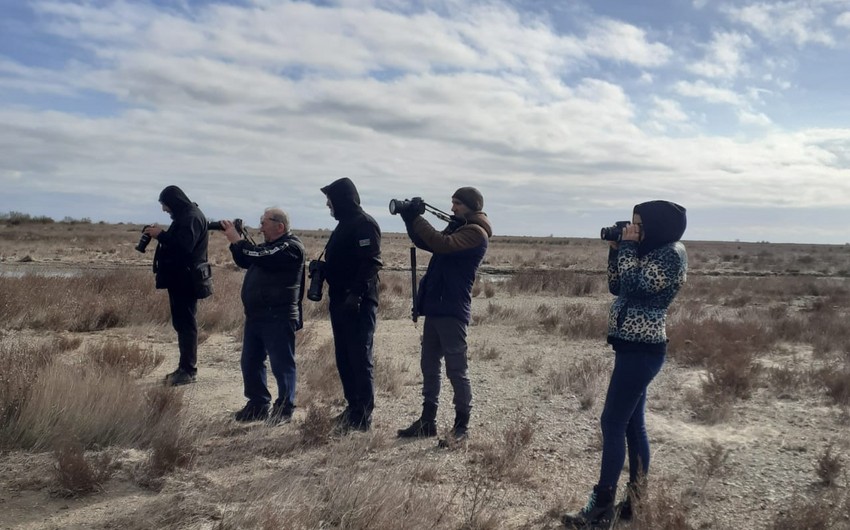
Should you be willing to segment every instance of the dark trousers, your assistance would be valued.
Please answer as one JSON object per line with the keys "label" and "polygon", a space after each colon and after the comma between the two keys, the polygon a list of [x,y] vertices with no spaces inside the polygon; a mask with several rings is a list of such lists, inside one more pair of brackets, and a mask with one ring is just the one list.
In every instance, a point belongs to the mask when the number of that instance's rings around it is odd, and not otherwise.
{"label": "dark trousers", "polygon": [[352,423],[370,422],[374,405],[373,352],[373,339],[377,317],[377,303],[367,300],[362,301],[357,313],[346,309],[343,304],[344,297],[330,297],[329,310],[334,339],[336,363]]}
{"label": "dark trousers", "polygon": [[179,359],[178,368],[189,374],[197,374],[197,357],[198,331],[196,319],[197,307],[197,299],[194,294],[183,289],[169,288],[168,292],[172,324],[177,334],[180,355]]}
{"label": "dark trousers", "polygon": [[421,369],[423,377],[423,399],[425,403],[438,405],[441,383],[441,360],[445,358],[446,373],[454,392],[454,406],[456,411],[462,414],[470,414],[472,403],[472,396],[470,380],[468,374],[467,341],[467,325],[459,319],[451,317],[425,317],[421,351]]}
{"label": "dark trousers", "polygon": [[277,383],[278,397],[277,402],[285,409],[291,410],[294,406],[295,400],[296,371],[295,352],[295,322],[288,319],[264,319],[250,318],[245,320],[241,365],[244,387],[244,393],[250,404],[258,406],[268,405],[271,401],[271,395],[267,387],[267,372],[265,362],[267,356]]}
{"label": "dark trousers", "polygon": [[650,448],[645,423],[645,407],[647,387],[660,370],[665,360],[665,353],[638,347],[627,347],[615,352],[615,363],[608,389],[601,420],[603,443],[602,459],[599,486],[604,487],[616,487],[626,456],[626,444],[628,449],[630,482],[636,482],[640,476],[648,474],[650,459]]}

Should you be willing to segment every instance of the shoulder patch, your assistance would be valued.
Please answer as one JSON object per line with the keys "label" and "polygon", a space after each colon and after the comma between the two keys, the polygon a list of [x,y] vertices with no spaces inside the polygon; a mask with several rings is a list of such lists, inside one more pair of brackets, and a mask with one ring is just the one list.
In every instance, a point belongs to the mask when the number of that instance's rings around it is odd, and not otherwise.
{"label": "shoulder patch", "polygon": [[371,242],[370,239],[366,238],[368,239],[360,239],[358,242],[359,246],[361,247],[365,247],[370,246]]}

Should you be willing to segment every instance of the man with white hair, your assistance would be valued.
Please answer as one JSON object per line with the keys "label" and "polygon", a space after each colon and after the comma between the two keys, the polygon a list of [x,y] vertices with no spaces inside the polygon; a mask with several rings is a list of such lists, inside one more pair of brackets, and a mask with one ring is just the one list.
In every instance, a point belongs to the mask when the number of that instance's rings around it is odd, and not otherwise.
{"label": "man with white hair", "polygon": [[[247,269],[241,293],[245,316],[241,362],[245,397],[249,400],[244,408],[235,414],[235,420],[242,422],[267,420],[271,424],[285,423],[291,419],[295,405],[296,366],[295,359],[295,332],[302,327],[302,296],[304,285],[305,250],[300,240],[291,233],[288,215],[279,208],[267,208],[260,220],[260,230],[264,237],[264,243],[255,245],[241,237],[231,221],[221,221],[234,261],[239,267]],[[270,411],[271,395],[267,387],[265,360],[267,355],[278,386],[278,397]]]}

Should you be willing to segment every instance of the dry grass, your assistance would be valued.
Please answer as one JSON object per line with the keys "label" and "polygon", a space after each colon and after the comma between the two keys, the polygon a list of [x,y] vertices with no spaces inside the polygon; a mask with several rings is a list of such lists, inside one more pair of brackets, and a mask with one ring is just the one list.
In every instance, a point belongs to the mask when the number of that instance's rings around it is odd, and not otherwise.
{"label": "dry grass", "polygon": [[524,465],[527,451],[533,440],[537,419],[532,416],[523,416],[518,412],[502,431],[501,436],[495,437],[490,441],[471,443],[472,461],[478,463],[490,479],[497,480],[522,481],[529,477],[529,469]]}
{"label": "dry grass", "polygon": [[60,442],[54,452],[56,460],[55,470],[58,487],[55,493],[63,497],[73,497],[80,496],[101,491],[103,485],[110,477],[112,473],[112,458],[107,452],[89,458],[85,457],[83,445],[73,440],[64,439]]}
{"label": "dry grass", "polygon": [[838,455],[833,452],[834,447],[831,443],[825,449],[817,458],[815,469],[820,482],[827,487],[832,487],[836,485],[839,478],[841,477],[844,466],[843,459]]}
{"label": "dry grass", "polygon": [[151,348],[138,344],[115,340],[108,340],[104,342],[89,345],[86,349],[85,353],[88,359],[95,365],[128,374],[135,378],[141,378],[155,370],[165,360],[165,354],[158,352],[154,352]]}
{"label": "dry grass", "polygon": [[610,358],[598,356],[580,358],[576,361],[565,361],[548,373],[546,380],[546,390],[553,394],[563,394],[569,391],[577,398],[581,409],[586,410],[590,409],[600,398],[604,398],[604,391],[612,369],[612,362]]}

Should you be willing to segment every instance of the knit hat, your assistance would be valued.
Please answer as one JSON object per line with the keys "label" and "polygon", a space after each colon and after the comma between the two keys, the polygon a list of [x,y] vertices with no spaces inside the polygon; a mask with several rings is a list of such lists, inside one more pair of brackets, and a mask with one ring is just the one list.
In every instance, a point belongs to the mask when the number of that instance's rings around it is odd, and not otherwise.
{"label": "knit hat", "polygon": [[483,195],[475,187],[460,187],[451,197],[457,199],[460,201],[474,212],[482,211],[484,204]]}

